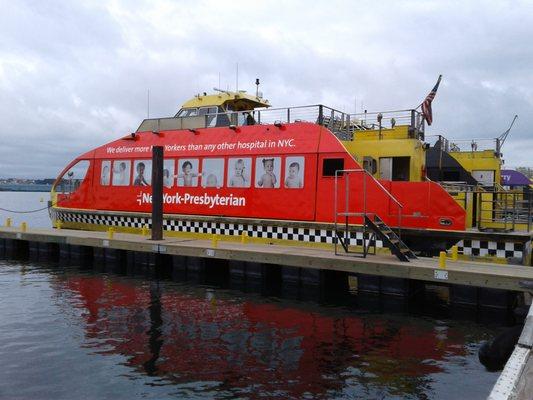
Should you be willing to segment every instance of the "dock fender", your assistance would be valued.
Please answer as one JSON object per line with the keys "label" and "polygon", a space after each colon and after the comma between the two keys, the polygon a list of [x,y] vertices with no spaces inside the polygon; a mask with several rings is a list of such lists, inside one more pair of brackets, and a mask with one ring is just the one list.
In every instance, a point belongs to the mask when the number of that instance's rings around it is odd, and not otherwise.
{"label": "dock fender", "polygon": [[521,324],[505,330],[490,341],[483,343],[478,352],[479,361],[490,371],[497,371],[502,370],[517,344],[524,326],[525,325]]}

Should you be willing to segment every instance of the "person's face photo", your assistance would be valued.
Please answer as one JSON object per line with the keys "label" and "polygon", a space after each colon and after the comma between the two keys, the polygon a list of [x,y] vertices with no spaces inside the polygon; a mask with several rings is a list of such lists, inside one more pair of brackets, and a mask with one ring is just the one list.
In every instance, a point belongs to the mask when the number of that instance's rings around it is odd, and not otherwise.
{"label": "person's face photo", "polygon": [[183,172],[187,175],[191,173],[191,169],[192,169],[191,165],[189,163],[185,163],[182,168]]}
{"label": "person's face photo", "polygon": [[265,171],[268,173],[272,173],[274,169],[274,161],[272,160],[264,160],[263,164],[264,164]]}
{"label": "person's face photo", "polygon": [[211,174],[207,177],[206,186],[207,187],[217,187],[217,179],[215,175]]}
{"label": "person's face photo", "polygon": [[139,164],[138,164],[137,168],[139,176],[142,176],[144,174],[145,166],[145,165],[141,163]]}
{"label": "person's face photo", "polygon": [[297,177],[299,172],[299,168],[295,166],[291,166],[290,168],[289,166],[289,177],[293,179]]}
{"label": "person's face photo", "polygon": [[237,162],[235,165],[235,176],[243,176],[244,167],[244,163],[240,162],[241,163]]}

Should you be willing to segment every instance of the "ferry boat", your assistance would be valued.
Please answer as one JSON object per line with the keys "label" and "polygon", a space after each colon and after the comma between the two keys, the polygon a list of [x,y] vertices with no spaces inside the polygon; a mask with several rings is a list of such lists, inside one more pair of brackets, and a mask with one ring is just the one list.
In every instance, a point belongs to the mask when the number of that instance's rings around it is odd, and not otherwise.
{"label": "ferry boat", "polygon": [[73,229],[105,230],[112,226],[121,231],[138,232],[151,223],[151,158],[153,146],[164,146],[164,235],[207,237],[214,234],[225,236],[229,240],[238,240],[244,234],[253,240],[269,243],[295,243],[316,246],[341,245],[348,252],[353,245],[367,254],[370,246],[387,247],[401,259],[415,257],[410,250],[433,252],[447,248],[464,238],[471,212],[444,186],[427,178],[426,153],[429,147],[424,141],[424,118],[417,110],[352,115],[321,105],[271,109],[268,100],[243,92],[217,91],[212,94],[203,93],[186,102],[174,117],[145,119],[136,131],[81,155],[72,161],[59,175],[52,189],[51,217],[55,225]]}

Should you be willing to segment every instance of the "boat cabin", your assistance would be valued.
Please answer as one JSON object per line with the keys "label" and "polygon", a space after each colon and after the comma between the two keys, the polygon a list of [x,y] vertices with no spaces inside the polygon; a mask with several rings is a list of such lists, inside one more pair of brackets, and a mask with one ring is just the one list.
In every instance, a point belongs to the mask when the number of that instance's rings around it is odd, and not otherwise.
{"label": "boat cabin", "polygon": [[166,118],[144,119],[140,125],[136,132],[168,130],[175,129],[192,129],[212,127],[252,125],[256,122],[252,115],[251,111],[270,107],[268,100],[262,98],[262,96],[259,92],[254,96],[248,94],[244,91],[233,92],[216,89],[217,93],[213,94],[208,94],[205,92],[196,96],[183,104],[181,108],[174,117]]}

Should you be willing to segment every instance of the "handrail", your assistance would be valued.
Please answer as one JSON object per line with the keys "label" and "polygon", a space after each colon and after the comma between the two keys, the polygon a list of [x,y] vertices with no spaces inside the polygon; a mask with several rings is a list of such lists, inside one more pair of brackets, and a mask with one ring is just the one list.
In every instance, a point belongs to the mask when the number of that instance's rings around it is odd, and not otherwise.
{"label": "handrail", "polygon": [[[349,217],[363,217],[364,221],[363,228],[363,237],[366,233],[366,228],[367,224],[366,219],[369,215],[380,216],[375,212],[367,212],[367,176],[371,177],[379,189],[386,194],[388,198],[392,200],[398,208],[397,219],[397,235],[401,242],[402,211],[403,207],[399,200],[394,197],[391,192],[387,189],[365,169],[360,168],[358,169],[351,169],[335,170],[334,216],[335,232],[338,232],[339,217],[344,217],[344,233],[345,239],[341,243],[347,253],[349,244]],[[362,212],[356,211],[350,212],[350,182],[349,175],[352,173],[363,173],[362,190]],[[339,175],[343,175],[346,177],[345,184],[345,198],[344,211],[339,212],[338,208],[339,204],[339,189],[338,187]],[[368,250],[365,243],[363,245],[363,255],[365,258]],[[335,243],[335,252],[337,255],[337,240]],[[388,205],[386,210],[389,210]]]}
{"label": "handrail", "polygon": [[[378,186],[399,208],[399,229],[401,229],[401,212],[403,208],[403,204],[402,204],[374,177],[367,170],[360,168],[362,169],[351,169],[335,170],[335,179],[337,183],[339,172],[340,174],[356,172],[363,173],[366,179],[366,176],[369,176]],[[366,181],[364,183],[364,200],[365,208],[362,212],[366,214]],[[336,204],[335,206],[335,214],[336,212],[335,219],[337,216]],[[335,194],[337,197],[337,184],[335,188],[336,192]],[[348,206],[346,203],[346,207]]]}
{"label": "handrail", "polygon": [[362,172],[368,176],[370,176],[379,187],[401,208],[403,208],[403,206],[380,182],[371,174],[366,170],[361,168],[362,169],[355,169],[337,170],[336,173],[338,172],[343,173],[348,172]]}
{"label": "handrail", "polygon": [[[259,124],[265,123],[273,123],[277,121],[289,123],[304,120],[326,126],[336,134],[351,136],[357,130],[388,129],[385,125],[384,115],[390,114],[391,118],[391,127],[393,127],[397,120],[403,125],[408,125],[416,130],[418,126],[415,117],[419,117],[419,112],[415,110],[406,110],[375,112],[370,112],[351,114],[320,104],[277,108],[260,108],[252,110],[234,111],[226,111],[181,117],[176,116],[156,118],[148,118],[143,120],[137,131],[144,130],[161,130],[161,122],[172,121],[177,123],[168,122],[164,129],[177,129],[206,128],[215,126]],[[218,125],[217,117],[226,115],[227,122],[222,125]],[[250,124],[244,117],[252,116],[253,120]],[[195,117],[199,122],[194,122]]]}

